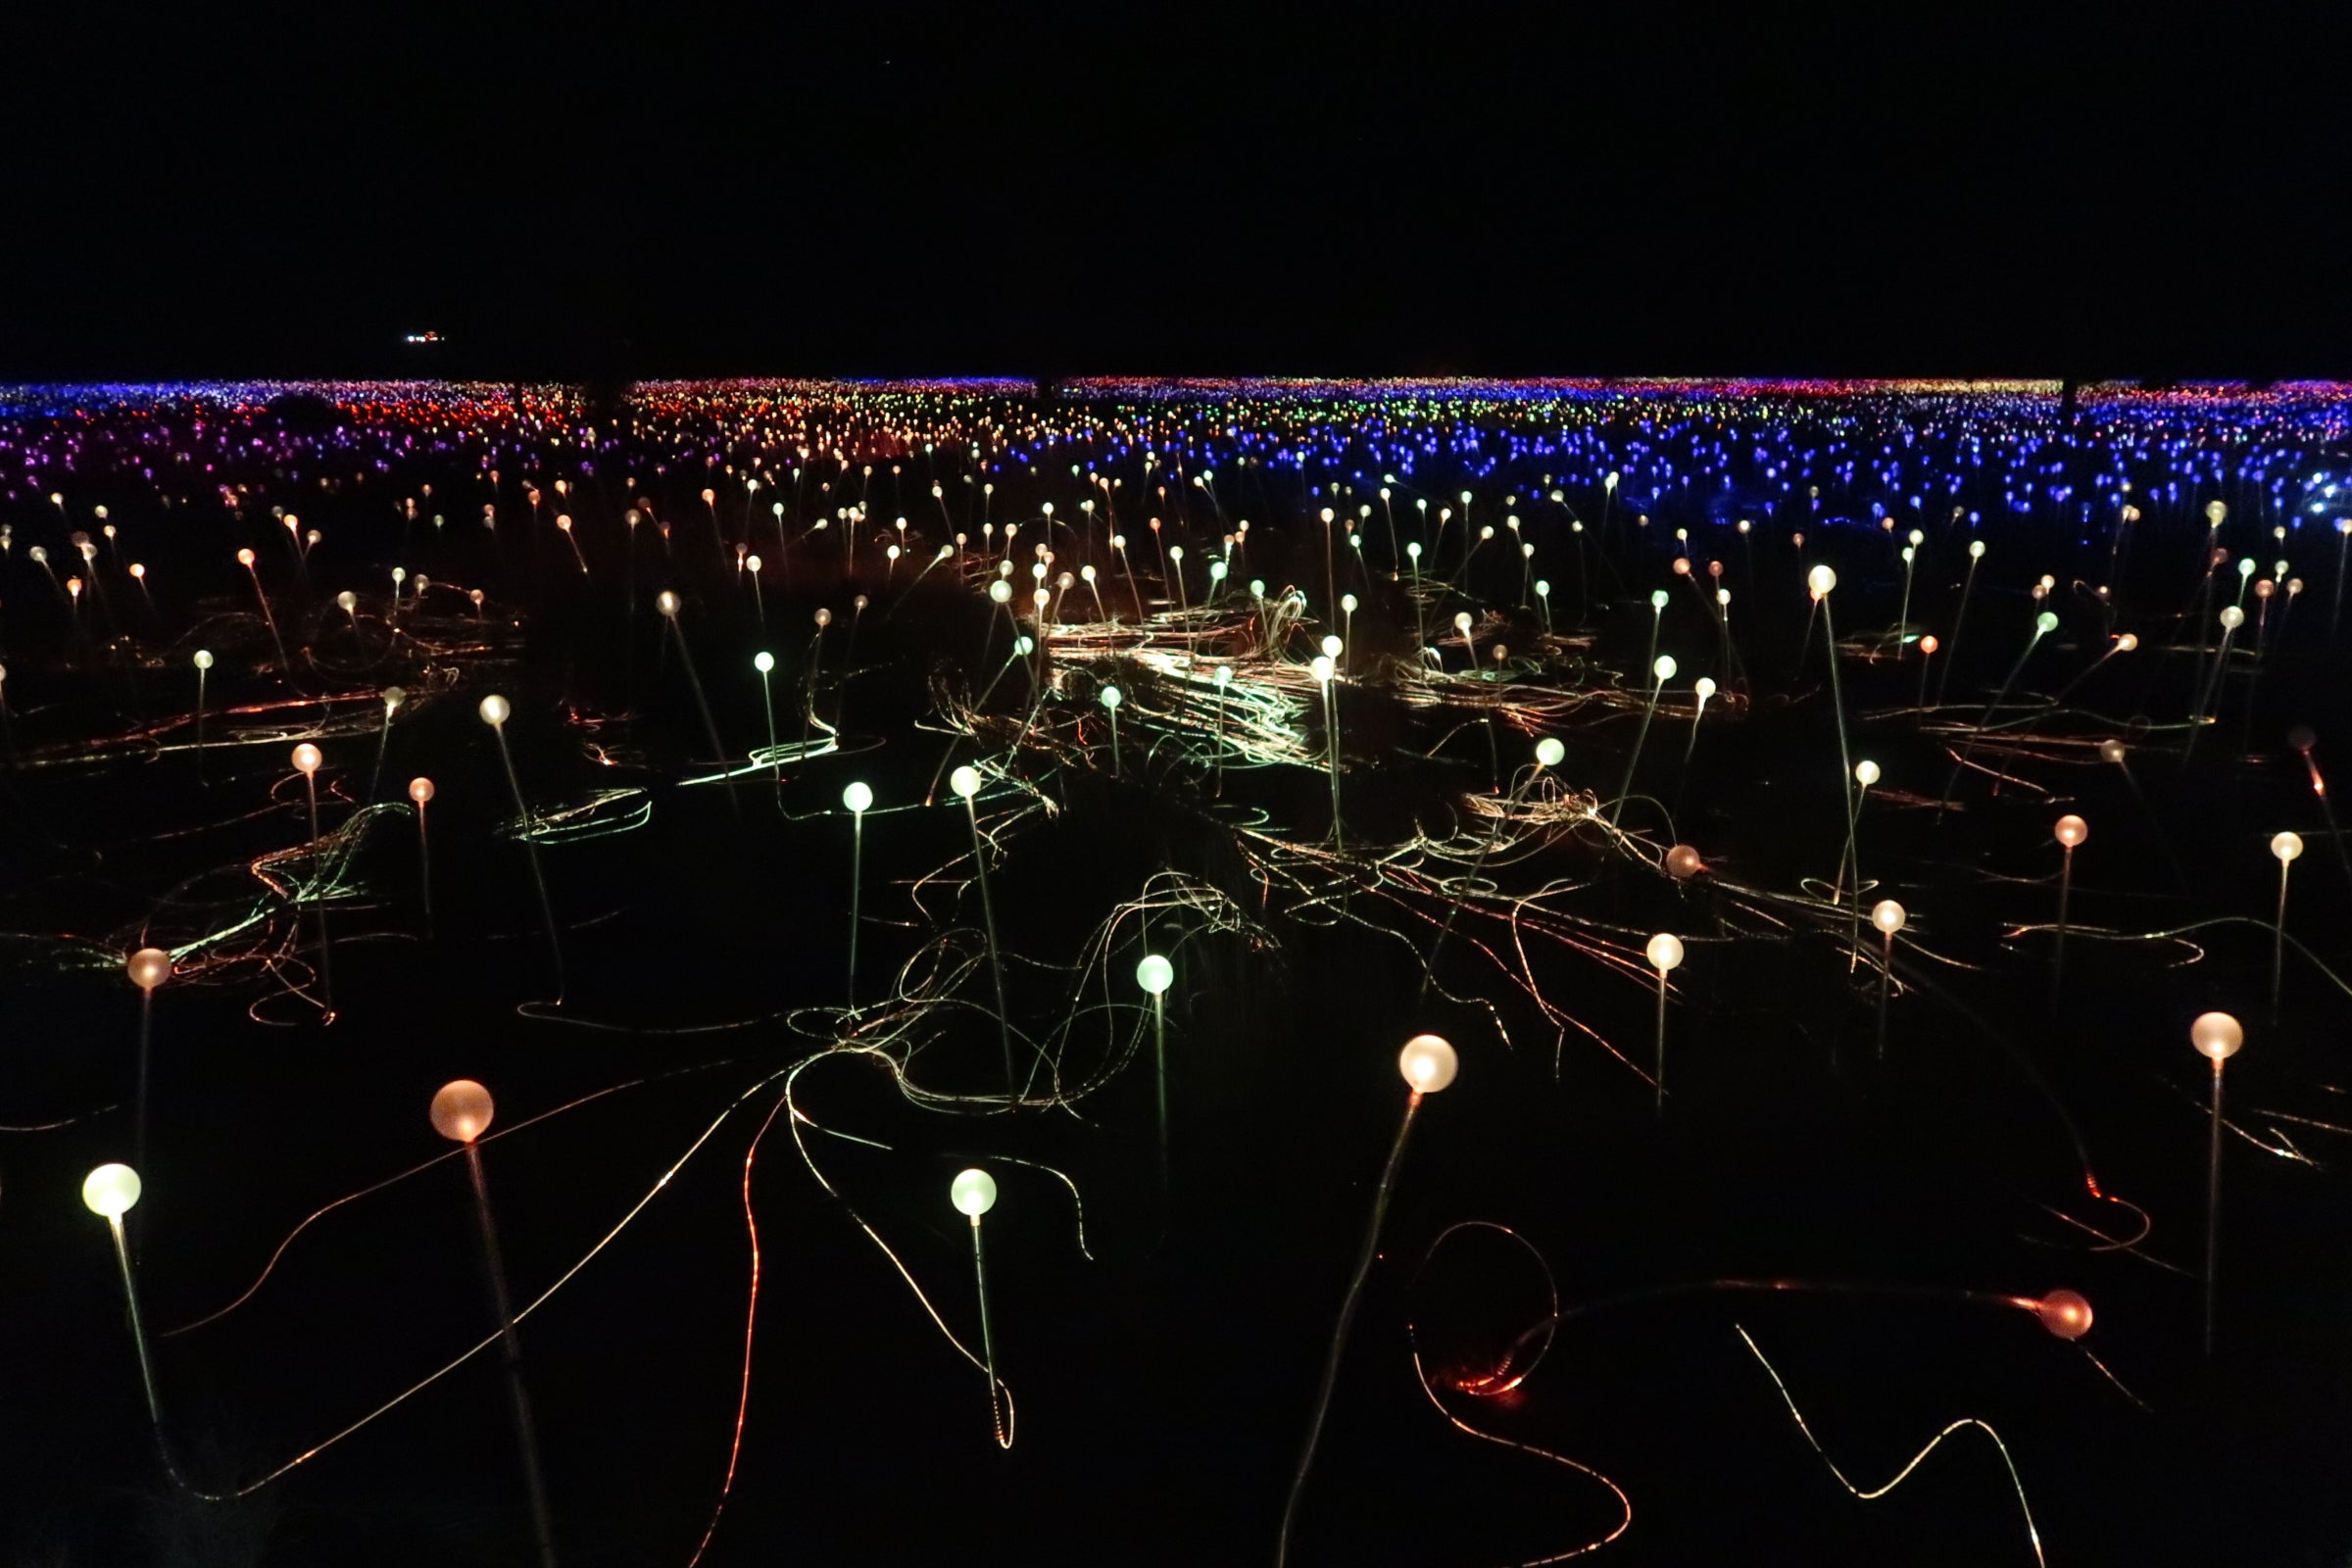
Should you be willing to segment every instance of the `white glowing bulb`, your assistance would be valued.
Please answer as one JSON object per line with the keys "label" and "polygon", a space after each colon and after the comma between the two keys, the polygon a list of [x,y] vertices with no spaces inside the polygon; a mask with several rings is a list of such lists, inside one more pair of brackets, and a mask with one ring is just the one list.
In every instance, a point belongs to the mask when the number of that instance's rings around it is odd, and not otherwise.
{"label": "white glowing bulb", "polygon": [[1825,597],[1836,587],[1837,575],[1830,566],[1824,564],[1811,567],[1807,576],[1808,587],[1815,598]]}
{"label": "white glowing bulb", "polygon": [[142,1189],[140,1178],[130,1166],[119,1162],[100,1165],[89,1172],[82,1186],[82,1200],[92,1213],[117,1221],[138,1201]]}
{"label": "white glowing bulb", "polygon": [[1410,1039],[1399,1053],[1398,1065],[1401,1075],[1417,1094],[1430,1094],[1442,1091],[1453,1081],[1458,1070],[1458,1057],[1453,1048],[1442,1038],[1433,1034],[1422,1034]]}
{"label": "white glowing bulb", "polygon": [[1882,776],[1882,769],[1874,760],[1865,760],[1855,764],[1854,775],[1859,784],[1866,788],[1877,786]]}
{"label": "white glowing bulb", "polygon": [[776,662],[772,653],[761,651],[756,655],[754,661],[756,671],[763,675],[771,673],[775,667]]}
{"label": "white glowing bulb", "polygon": [[1564,744],[1556,738],[1547,736],[1538,742],[1535,753],[1538,763],[1544,767],[1556,767],[1564,760],[1565,751]]}
{"label": "white glowing bulb", "polygon": [[1711,677],[1701,675],[1694,683],[1694,692],[1701,707],[1716,696],[1719,688]]}
{"label": "white glowing bulb", "polygon": [[1317,656],[1310,663],[1310,671],[1313,677],[1318,683],[1327,684],[1333,679],[1336,669],[1334,662],[1329,657]]}
{"label": "white glowing bulb", "polygon": [[1685,956],[1684,945],[1677,936],[1667,933],[1658,933],[1650,938],[1645,948],[1645,956],[1650,965],[1662,974],[1679,967]]}
{"label": "white glowing bulb", "polygon": [[2237,1053],[2243,1042],[2242,1025],[2230,1014],[2214,1011],[2199,1015],[2191,1024],[2190,1037],[2193,1049],[2218,1064]]}
{"label": "white glowing bulb", "polygon": [[666,617],[675,617],[679,612],[680,606],[679,598],[674,591],[664,590],[657,596],[657,608],[660,613]]}
{"label": "white glowing bulb", "polygon": [[998,1197],[997,1185],[988,1173],[978,1168],[970,1168],[959,1173],[951,1184],[951,1201],[956,1209],[975,1221],[993,1208]]}
{"label": "white glowing bulb", "polygon": [[978,793],[981,786],[981,775],[975,767],[967,764],[959,766],[951,774],[950,781],[952,791],[968,802]]}
{"label": "white glowing bulb", "polygon": [[1660,655],[1653,665],[1653,673],[1658,683],[1662,684],[1676,676],[1679,666],[1672,655]]}
{"label": "white glowing bulb", "polygon": [[1148,994],[1157,997],[1167,992],[1172,984],[1173,974],[1172,964],[1166,957],[1156,955],[1148,955],[1137,964],[1136,977],[1139,987]]}
{"label": "white glowing bulb", "polygon": [[503,695],[491,694],[480,701],[477,711],[481,719],[495,728],[503,725],[511,715],[511,704]]}
{"label": "white glowing bulb", "polygon": [[1123,703],[1123,694],[1116,685],[1106,685],[1101,690],[1100,699],[1102,706],[1107,710],[1115,710]]}
{"label": "white glowing bulb", "polygon": [[2301,856],[2305,846],[2299,835],[2290,831],[2276,834],[2270,843],[2271,854],[2283,863],[2290,863]]}
{"label": "white glowing bulb", "polygon": [[844,790],[841,798],[844,806],[854,813],[861,813],[871,808],[874,798],[871,788],[865,782],[851,782]]}
{"label": "white glowing bulb", "polygon": [[1885,935],[1891,936],[1903,929],[1908,918],[1904,906],[1894,900],[1885,900],[1876,905],[1871,911],[1871,920],[1874,926]]}
{"label": "white glowing bulb", "polygon": [[201,671],[208,671],[214,666],[215,661],[213,654],[208,650],[199,649],[193,656],[193,662],[196,668]]}

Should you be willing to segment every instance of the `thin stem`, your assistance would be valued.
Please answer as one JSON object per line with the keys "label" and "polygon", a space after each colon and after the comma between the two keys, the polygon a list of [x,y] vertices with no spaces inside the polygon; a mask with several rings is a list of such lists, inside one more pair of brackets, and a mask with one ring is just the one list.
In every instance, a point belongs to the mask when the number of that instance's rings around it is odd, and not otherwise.
{"label": "thin stem", "polygon": [[469,1140],[464,1145],[474,1199],[491,1302],[501,1335],[503,1360],[539,1561],[546,1568],[554,1568],[556,1558],[531,1409],[522,1377],[519,1344],[503,1270],[503,1264],[478,1144]]}

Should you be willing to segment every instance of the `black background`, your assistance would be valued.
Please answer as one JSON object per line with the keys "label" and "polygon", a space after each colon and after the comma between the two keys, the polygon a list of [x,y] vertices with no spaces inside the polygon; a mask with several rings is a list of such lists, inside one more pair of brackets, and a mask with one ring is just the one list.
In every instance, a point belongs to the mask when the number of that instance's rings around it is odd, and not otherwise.
{"label": "black background", "polygon": [[[16,154],[1,265],[0,375],[463,373],[1668,372],[2273,376],[2344,372],[2342,136],[2318,12],[2268,21],[2235,7],[2184,26],[2143,7],[1888,8],[1865,17],[1725,13],[1686,6],[1328,10],[1106,7],[1040,16],[992,6],[502,7],[449,17],[412,6],[156,7],[96,3],[11,15],[1,117]],[[427,328],[448,344],[406,352],[400,335]]]}

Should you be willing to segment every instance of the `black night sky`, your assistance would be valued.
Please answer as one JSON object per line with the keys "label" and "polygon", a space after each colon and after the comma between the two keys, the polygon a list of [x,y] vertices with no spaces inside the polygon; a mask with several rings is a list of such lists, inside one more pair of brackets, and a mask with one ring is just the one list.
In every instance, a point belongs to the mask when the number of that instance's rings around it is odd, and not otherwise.
{"label": "black night sky", "polygon": [[[414,7],[154,8],[100,4],[19,13],[5,118],[16,149],[0,374],[466,373],[1975,373],[2146,377],[2342,374],[2348,362],[2340,123],[2306,67],[2325,42],[2302,24],[2163,24],[2136,8],[1940,8],[1854,17],[1719,15],[1700,7],[1450,8],[1409,16],[1109,8],[1044,18],[996,7],[638,8],[618,22],[549,5],[440,19]],[[446,332],[438,361],[402,357],[404,331]]]}

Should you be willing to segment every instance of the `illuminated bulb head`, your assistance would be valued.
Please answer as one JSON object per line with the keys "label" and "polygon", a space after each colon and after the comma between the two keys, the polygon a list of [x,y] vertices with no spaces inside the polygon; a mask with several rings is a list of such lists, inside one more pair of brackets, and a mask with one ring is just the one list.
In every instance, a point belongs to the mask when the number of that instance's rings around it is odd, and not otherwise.
{"label": "illuminated bulb head", "polygon": [[1009,603],[1012,596],[1012,590],[1008,582],[1002,578],[991,582],[988,590],[989,596],[994,603],[1002,606]]}
{"label": "illuminated bulb head", "polygon": [[2128,653],[2135,650],[2139,644],[2136,634],[2128,632],[2119,636],[2116,642],[2116,651]]}
{"label": "illuminated bulb head", "polygon": [[1327,635],[1320,641],[1320,648],[1323,655],[1336,661],[1344,650],[1344,641],[1338,635]]}
{"label": "illuminated bulb head", "polygon": [[1986,548],[1983,540],[1971,541],[1968,552],[1972,562],[1979,561],[1984,556]]}
{"label": "illuminated bulb head", "polygon": [[2070,850],[2083,843],[2087,836],[2087,825],[2080,815],[2069,814],[2063,816],[2054,824],[2053,833],[2058,843]]}
{"label": "illuminated bulb head", "polygon": [[1702,706],[1716,695],[1718,690],[1717,684],[1710,677],[1701,675],[1694,683],[1694,689],[1698,702]]}
{"label": "illuminated bulb head", "polygon": [[241,565],[251,568],[255,562],[255,553],[249,548],[240,548],[236,553],[236,559]]}
{"label": "illuminated bulb head", "polygon": [[657,596],[657,611],[664,616],[673,618],[679,613],[680,600],[674,591],[664,590]]}
{"label": "illuminated bulb head", "polygon": [[1666,590],[1660,589],[1653,591],[1649,598],[1653,613],[1661,612],[1668,603],[1670,596]]}
{"label": "illuminated bulb head", "polygon": [[1650,938],[1645,947],[1645,956],[1652,967],[1663,974],[1679,967],[1685,956],[1684,945],[1678,937],[1668,933],[1657,933]]}
{"label": "illuminated bulb head", "polygon": [[2226,630],[2233,631],[2241,626],[2244,618],[2242,611],[2239,607],[2233,605],[2225,608],[2220,613],[2220,622]]}
{"label": "illuminated bulb head", "polygon": [[1680,667],[1672,655],[1660,655],[1653,664],[1653,674],[1657,682],[1661,684],[1673,678]]}
{"label": "illuminated bulb head", "polygon": [[981,785],[981,775],[975,767],[967,764],[958,767],[951,774],[950,783],[952,791],[968,802],[978,793]]}
{"label": "illuminated bulb head", "polygon": [[2037,615],[2035,621],[2035,630],[2037,635],[2045,635],[2056,629],[2058,622],[2058,616],[2052,612],[2044,611]]}
{"label": "illuminated bulb head", "polygon": [[956,1209],[975,1222],[994,1207],[998,1195],[997,1184],[985,1170],[969,1168],[956,1175],[952,1182],[950,1194],[952,1204]]}
{"label": "illuminated bulb head", "polygon": [[472,1144],[491,1126],[495,1109],[492,1096],[480,1083],[461,1078],[446,1084],[437,1091],[430,1103],[429,1117],[435,1131],[453,1143]]}
{"label": "illuminated bulb head", "polygon": [[2102,760],[2119,764],[2125,761],[2128,752],[2126,744],[2117,739],[2111,738],[2100,742],[2099,755]]}
{"label": "illuminated bulb head", "polygon": [[1359,602],[1351,592],[1341,596],[1340,602],[1344,612],[1350,614],[1358,608]]}
{"label": "illuminated bulb head", "polygon": [[1310,672],[1317,683],[1328,685],[1333,678],[1337,667],[1330,658],[1318,655],[1310,663]]}
{"label": "illuminated bulb head", "polygon": [[482,699],[476,710],[482,720],[495,728],[502,726],[511,716],[511,704],[503,695],[492,694]]}
{"label": "illuminated bulb head", "polygon": [[420,807],[429,803],[435,797],[435,785],[429,777],[418,776],[409,781],[408,794],[413,803]]}
{"label": "illuminated bulb head", "polygon": [[131,982],[143,991],[151,992],[172,976],[173,968],[170,956],[162,950],[154,948],[142,948],[130,956],[126,963],[126,971]]}
{"label": "illuminated bulb head", "polygon": [[306,775],[315,774],[322,760],[322,755],[316,745],[306,742],[297,746],[292,753],[293,766]]}
{"label": "illuminated bulb head", "polygon": [[349,613],[356,612],[357,597],[354,592],[346,590],[339,593],[336,597],[337,607]]}
{"label": "illuminated bulb head", "polygon": [[1460,612],[1453,617],[1453,623],[1457,631],[1466,637],[1470,633],[1472,625],[1472,616],[1466,612]]}
{"label": "illuminated bulb head", "polygon": [[2270,843],[2270,852],[2283,864],[2290,863],[2301,856],[2305,846],[2299,835],[2290,831],[2276,834]]}
{"label": "illuminated bulb head", "polygon": [[1458,1070],[1458,1057],[1453,1048],[1444,1039],[1433,1034],[1422,1034],[1410,1039],[1399,1053],[1398,1067],[1401,1075],[1416,1094],[1438,1093],[1451,1084]]}
{"label": "illuminated bulb head", "polygon": [[754,662],[756,671],[763,675],[771,673],[775,667],[775,661],[771,652],[761,651],[756,655]]}
{"label": "illuminated bulb head", "polygon": [[1212,680],[1215,685],[1221,689],[1229,685],[1233,677],[1231,667],[1226,665],[1217,665],[1213,671]]}
{"label": "illuminated bulb head", "polygon": [[1836,587],[1837,577],[1834,569],[1824,564],[1810,568],[1807,577],[1807,585],[1813,597],[1819,599],[1827,596]]}
{"label": "illuminated bulb head", "polygon": [[1540,765],[1547,768],[1556,767],[1564,760],[1565,745],[1555,737],[1545,737],[1538,741],[1535,751],[1536,760]]}
{"label": "illuminated bulb head", "polygon": [[1123,701],[1123,694],[1115,684],[1102,686],[1100,696],[1101,703],[1107,710],[1115,710]]}
{"label": "illuminated bulb head", "polygon": [[829,608],[819,608],[813,614],[813,622],[821,630],[829,626],[833,617]]}
{"label": "illuminated bulb head", "polygon": [[874,798],[871,788],[863,782],[853,782],[844,789],[842,796],[843,805],[854,813],[861,813],[871,808]]}
{"label": "illuminated bulb head", "polygon": [[398,710],[405,703],[406,697],[405,689],[397,686],[384,688],[379,695],[388,715]]}
{"label": "illuminated bulb head", "polygon": [[2051,1292],[2035,1304],[2034,1310],[2043,1327],[2054,1336],[2070,1342],[2079,1339],[2091,1328],[2093,1315],[2090,1303],[2078,1293],[2064,1289]]}
{"label": "illuminated bulb head", "polygon": [[82,1200],[92,1213],[117,1221],[137,1202],[142,1191],[140,1178],[130,1166],[121,1163],[109,1163],[98,1166],[87,1174],[82,1187]]}
{"label": "illuminated bulb head", "polygon": [[1665,868],[1671,876],[1678,880],[1686,880],[1705,869],[1703,858],[1698,851],[1689,845],[1676,845],[1669,850],[1664,858]]}
{"label": "illuminated bulb head", "polygon": [[1871,911],[1871,919],[1875,928],[1885,935],[1891,936],[1902,930],[1907,920],[1906,909],[1895,900],[1885,900],[1876,905]]}
{"label": "illuminated bulb head", "polygon": [[2235,1054],[2242,1047],[2243,1033],[2240,1023],[2230,1014],[2214,1011],[2199,1015],[2191,1024],[2190,1037],[2193,1049],[2218,1064]]}
{"label": "illuminated bulb head", "polygon": [[1853,771],[1856,781],[1865,788],[1874,787],[1882,778],[1882,770],[1874,760],[1865,760],[1855,764]]}
{"label": "illuminated bulb head", "polygon": [[1172,984],[1173,972],[1172,965],[1166,957],[1156,955],[1148,955],[1138,963],[1136,977],[1139,987],[1148,994],[1156,997],[1166,993]]}
{"label": "illuminated bulb head", "polygon": [[194,666],[200,671],[209,671],[214,665],[214,657],[210,651],[199,649],[193,656]]}

